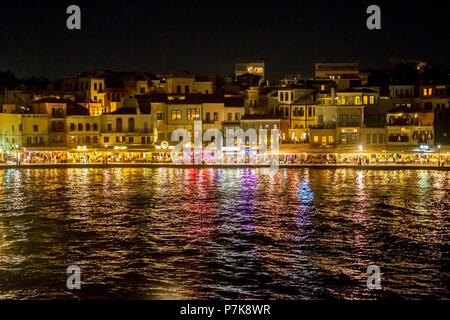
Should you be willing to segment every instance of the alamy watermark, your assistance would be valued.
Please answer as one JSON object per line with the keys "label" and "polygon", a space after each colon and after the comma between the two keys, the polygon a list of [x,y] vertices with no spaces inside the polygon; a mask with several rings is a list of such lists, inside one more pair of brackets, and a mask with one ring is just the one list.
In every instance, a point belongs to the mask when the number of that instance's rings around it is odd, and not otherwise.
{"label": "alamy watermark", "polygon": [[368,289],[372,290],[376,289],[377,290],[381,289],[381,270],[379,266],[374,265],[370,265],[367,269],[366,274],[369,275],[368,280],[367,278],[366,284]]}
{"label": "alamy watermark", "polygon": [[66,285],[69,290],[73,290],[75,289],[80,290],[81,288],[81,270],[78,266],[74,265],[72,265],[67,268],[67,274],[71,275],[67,278]]}
{"label": "alamy watermark", "polygon": [[[191,164],[200,165],[204,164],[213,165],[236,164],[236,165],[253,164],[265,165],[269,166],[270,170],[277,170],[279,166],[279,139],[280,135],[278,129],[271,129],[268,137],[268,129],[259,129],[258,134],[255,129],[251,128],[245,131],[240,128],[227,128],[225,135],[225,146],[222,132],[218,129],[208,129],[203,135],[202,125],[202,121],[195,121],[193,133],[193,145],[190,131],[183,129],[178,129],[172,132],[171,141],[180,141],[172,150],[171,155],[173,164]],[[204,149],[203,142],[210,142]]]}
{"label": "alamy watermark", "polygon": [[79,6],[77,5],[71,5],[67,8],[66,13],[71,15],[66,19],[66,25],[69,30],[80,30],[81,28],[81,10]]}

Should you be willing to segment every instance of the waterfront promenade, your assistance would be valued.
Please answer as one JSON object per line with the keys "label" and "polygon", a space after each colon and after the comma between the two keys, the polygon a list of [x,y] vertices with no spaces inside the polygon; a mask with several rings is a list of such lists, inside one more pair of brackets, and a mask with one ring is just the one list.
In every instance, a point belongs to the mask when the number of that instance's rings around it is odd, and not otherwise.
{"label": "waterfront promenade", "polygon": [[[99,163],[27,163],[18,165],[16,164],[0,164],[0,169],[42,169],[75,168],[183,168],[187,169],[196,168],[204,169],[211,168],[269,168],[269,165],[258,164],[254,165],[250,164],[225,164],[209,165],[205,164],[201,165],[187,164],[159,163],[138,163],[128,162],[126,163],[112,162],[107,164]],[[279,164],[279,168],[306,168],[329,169],[347,169],[370,170],[429,170],[450,171],[450,166],[439,166],[435,164],[368,164],[360,165],[351,163],[347,164],[343,163],[333,164],[304,163],[300,164]]]}

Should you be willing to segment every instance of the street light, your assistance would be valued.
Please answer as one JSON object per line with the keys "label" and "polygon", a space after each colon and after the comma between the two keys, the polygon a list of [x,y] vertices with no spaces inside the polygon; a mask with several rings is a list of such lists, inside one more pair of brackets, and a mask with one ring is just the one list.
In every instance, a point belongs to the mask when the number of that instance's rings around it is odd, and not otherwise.
{"label": "street light", "polygon": [[438,166],[440,167],[441,166],[440,157],[440,153],[441,145],[436,146],[438,147]]}
{"label": "street light", "polygon": [[15,145],[16,151],[17,165],[21,164],[20,163],[19,158],[19,145],[17,144]]}
{"label": "street light", "polygon": [[362,145],[359,145],[359,149],[360,153],[359,158],[359,164],[361,165],[363,164],[362,153],[363,149]]}

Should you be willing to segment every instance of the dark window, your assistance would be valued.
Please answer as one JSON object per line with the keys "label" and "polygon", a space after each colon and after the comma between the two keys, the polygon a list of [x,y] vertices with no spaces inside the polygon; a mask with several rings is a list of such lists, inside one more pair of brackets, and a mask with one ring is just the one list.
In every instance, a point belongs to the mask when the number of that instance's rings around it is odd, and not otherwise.
{"label": "dark window", "polygon": [[116,119],[116,130],[117,132],[121,132],[123,127],[122,123],[122,119],[121,118],[117,118],[119,119]]}
{"label": "dark window", "polygon": [[128,123],[128,131],[130,132],[134,132],[135,130],[135,122],[134,118],[129,118]]}

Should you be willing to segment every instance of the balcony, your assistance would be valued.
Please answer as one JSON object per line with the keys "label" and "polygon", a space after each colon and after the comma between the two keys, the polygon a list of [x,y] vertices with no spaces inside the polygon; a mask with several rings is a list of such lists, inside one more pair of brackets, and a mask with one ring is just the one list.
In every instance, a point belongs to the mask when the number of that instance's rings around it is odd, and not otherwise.
{"label": "balcony", "polygon": [[421,126],[419,119],[407,119],[404,118],[400,119],[391,119],[389,120],[387,125],[390,126]]}
{"label": "balcony", "polygon": [[350,123],[346,122],[340,122],[339,125],[339,127],[360,127],[360,123],[358,122],[354,122]]}
{"label": "balcony", "polygon": [[310,128],[313,129],[335,129],[336,127],[336,123],[319,123],[319,124],[311,126]]}

